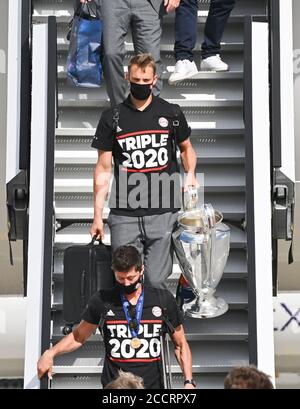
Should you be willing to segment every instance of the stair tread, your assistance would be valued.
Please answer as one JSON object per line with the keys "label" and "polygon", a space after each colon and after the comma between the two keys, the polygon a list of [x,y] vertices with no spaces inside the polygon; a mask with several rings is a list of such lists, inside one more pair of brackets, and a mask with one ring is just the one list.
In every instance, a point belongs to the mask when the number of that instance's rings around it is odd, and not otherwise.
{"label": "stair tread", "polygon": [[[222,107],[226,108],[231,107],[242,107],[243,103],[242,99],[231,100],[217,99],[203,99],[187,100],[173,99],[165,98],[165,100],[173,104],[178,104],[182,107],[202,107],[206,108]],[[69,100],[61,98],[59,94],[59,108],[73,108],[71,107],[80,108],[95,108],[93,107],[109,108],[109,103],[102,100],[85,100],[81,99],[75,100],[69,99]]]}
{"label": "stair tread", "polygon": [[221,338],[225,336],[229,337],[240,336],[246,337],[248,334],[248,316],[246,311],[241,311],[229,310],[227,313],[220,317],[217,317],[213,319],[205,319],[205,320],[189,318],[186,319],[184,325],[185,332],[190,340],[192,337],[196,339],[200,336],[202,338],[208,338],[216,336]]}
{"label": "stair tread", "polygon": [[[48,17],[53,15],[56,16],[58,25],[65,24],[69,23],[73,15],[73,10],[71,7],[67,9],[63,10],[55,8],[49,9],[45,11],[35,6],[33,16],[34,21],[41,23],[46,22]],[[230,16],[228,20],[228,24],[233,24],[242,23],[244,20],[245,14],[236,14]],[[198,24],[204,25],[207,17],[207,13],[203,14],[198,15]],[[169,16],[166,16],[164,20],[168,24],[173,23],[174,16],[173,15]],[[264,19],[266,15],[261,13],[256,15],[256,17]]]}
{"label": "stair tread", "polygon": [[[55,238],[55,244],[72,244],[70,243],[83,244],[91,242],[91,237],[89,234],[90,223],[79,223],[72,223],[71,225],[56,233]],[[246,245],[246,233],[239,228],[229,223],[225,223],[230,227],[231,233],[230,240],[231,246],[237,244]],[[105,236],[104,243],[109,244],[110,242],[108,225],[104,225],[105,232]]]}
{"label": "stair tread", "polygon": [[[92,219],[94,214],[93,203],[93,194],[81,192],[77,193],[68,192],[66,193],[57,192],[55,195],[55,211],[57,219],[77,219],[79,220]],[[245,192],[218,192],[216,193],[209,191],[205,193],[204,201],[211,204],[217,209],[223,213],[224,218],[235,221],[243,219],[245,215]],[[103,211],[104,218],[106,218],[109,213],[109,209],[106,204]]]}
{"label": "stair tread", "polygon": [[[230,71],[226,72],[215,73],[215,72],[200,71],[201,51],[196,49],[194,52],[194,59],[198,68],[198,69],[202,76],[208,73],[208,76],[203,78],[200,75],[200,79],[234,79],[229,77],[231,72],[238,72],[243,73],[243,50],[225,49],[222,50],[222,58],[228,63]],[[174,51],[167,51],[161,50],[161,59],[162,63],[163,73],[170,73],[174,71],[175,62],[174,55]],[[67,49],[59,50],[57,55],[58,59],[58,75],[65,70],[67,55]],[[133,56],[133,52],[127,51],[124,58],[124,69],[125,71],[131,57]],[[184,83],[189,80],[187,80],[180,82],[180,86]],[[65,77],[61,78],[65,81]],[[176,88],[179,85],[175,85]],[[238,77],[237,79],[242,79]],[[63,67],[63,70],[60,68]]]}
{"label": "stair tread", "polygon": [[[247,276],[247,268],[246,251],[242,250],[231,249],[229,255],[224,271],[224,277],[236,278],[238,277],[243,278]],[[56,243],[54,250],[54,255],[53,280],[63,280],[63,256],[65,248],[74,245],[71,243],[66,243],[62,244]],[[168,279],[179,279],[181,272],[180,267],[178,263],[175,258],[174,262],[172,275]]]}
{"label": "stair tread", "polygon": [[[240,341],[224,341],[220,342],[216,341],[190,341],[189,343],[193,357],[193,372],[223,372],[235,366],[243,366],[248,364],[248,347],[246,342]],[[56,373],[101,373],[103,367],[104,347],[103,343],[94,341],[96,342],[86,343],[78,350],[55,358],[53,371]],[[171,358],[172,372],[181,372],[180,368],[175,357],[171,353]]]}
{"label": "stair tread", "polygon": [[[204,164],[196,170],[205,174],[205,189],[212,187],[222,187],[227,186],[238,187],[245,186],[245,174],[243,165],[232,165],[225,167],[222,165],[210,165]],[[54,183],[55,187],[73,186],[76,188],[93,188],[93,179],[94,165],[90,166],[70,165],[72,166],[56,166]],[[91,189],[85,190],[90,193]]]}
{"label": "stair tread", "polygon": [[[216,296],[219,297],[224,298],[231,308],[246,308],[248,300],[247,286],[247,282],[243,279],[237,279],[227,280],[223,279],[220,283],[217,288],[216,292]],[[62,281],[57,281],[54,285],[53,308],[58,310],[62,308],[63,302],[63,285]],[[168,289],[175,297],[178,280],[168,280],[167,285]]]}
{"label": "stair tread", "polygon": [[[194,80],[199,80],[197,81],[206,80],[224,80],[239,79],[243,79],[243,71],[239,70],[231,70],[227,72],[203,71],[199,71],[196,75],[191,78]],[[59,64],[58,67],[58,79],[67,79],[67,75],[66,66]],[[167,71],[163,72],[160,79],[168,80],[171,74],[174,70],[174,66],[170,66]],[[103,101],[107,104],[106,100]],[[181,82],[184,83],[184,81]]]}
{"label": "stair tread", "polygon": [[[51,389],[98,389],[98,390],[102,387],[100,383],[100,378],[98,373],[90,374],[75,374],[77,375],[57,373],[53,378],[51,385]],[[197,373],[193,374],[193,377],[197,385],[197,388],[204,389],[224,389],[224,380],[228,372],[221,373],[216,374],[210,373],[203,374]],[[184,380],[182,374],[172,374],[173,388],[178,389],[182,389]]]}
{"label": "stair tread", "polygon": [[[222,316],[212,319],[197,319],[186,317],[184,323],[184,328],[186,336],[188,340],[204,340],[208,339],[213,340],[221,340],[232,339],[230,340],[245,339],[248,337],[248,315],[246,310],[230,310]],[[63,337],[62,330],[65,325],[61,311],[55,311],[54,315],[53,334],[52,336],[55,342]],[[97,334],[91,336],[87,342],[99,340],[100,336],[97,330]]]}
{"label": "stair tread", "polygon": [[[176,87],[167,84],[163,87],[161,97],[171,103],[178,104],[184,107],[220,107],[241,106],[243,102],[242,81],[232,80],[222,83],[222,87],[213,79],[207,79],[199,86],[199,82],[192,78],[181,83],[178,83]],[[86,88],[75,87],[68,82],[61,82],[58,91],[58,103],[60,108],[65,107],[84,107],[89,108],[98,107],[105,108],[109,107],[108,96],[107,98],[105,82],[101,88],[92,89]]]}
{"label": "stair tread", "polygon": [[[226,43],[223,41],[221,41],[221,46],[224,51],[232,50],[235,51],[242,51],[244,47],[244,43],[242,42],[232,42]],[[162,43],[160,47],[161,52],[162,51],[169,52],[173,52],[174,48],[174,44],[170,43],[171,44],[164,44]],[[58,51],[63,51],[67,52],[69,48],[69,44],[67,43],[57,43],[57,47]],[[132,42],[125,42],[125,48],[126,52],[134,52],[134,46]],[[196,44],[195,49],[196,50],[200,51],[201,49],[201,45]]]}
{"label": "stair tread", "polygon": [[[191,141],[196,152],[197,156],[197,160],[199,164],[208,164],[211,162],[215,164],[223,163],[243,163],[245,159],[245,152],[244,141],[241,136],[231,135],[195,135],[195,133],[191,135]],[[83,164],[87,170],[84,179],[88,176],[88,170],[87,166],[93,166],[97,163],[98,154],[96,150],[91,148],[92,136],[67,136],[57,135],[56,140],[55,161],[58,171],[55,177],[61,177],[61,173],[68,176],[68,166],[72,167],[72,173],[75,166],[78,166],[78,171]]]}
{"label": "stair tread", "polygon": [[[211,99],[221,99],[219,100],[229,99],[242,100],[243,96],[243,86],[242,81],[230,78],[226,82],[222,82],[222,87],[218,81],[215,81],[215,76],[213,75],[218,73],[210,73],[211,77],[202,82],[199,88],[199,82],[195,82],[195,78],[190,78],[176,84],[176,86],[165,84],[162,90],[161,97],[167,99],[184,100],[189,98],[192,100]],[[79,101],[85,99],[98,101],[102,99],[106,100],[107,96],[104,87],[98,88],[75,87],[69,82],[59,80],[58,95],[59,99],[67,99]],[[196,75],[200,77],[209,74],[209,73],[202,72]],[[230,71],[227,73],[223,73],[222,77],[230,76]]]}
{"label": "stair tread", "polygon": [[[242,107],[235,106],[231,107],[202,107],[194,106],[192,107],[182,107],[190,127],[195,130],[204,129],[222,130],[231,129],[242,130],[244,127]],[[59,128],[77,128],[84,129],[94,135],[96,126],[97,126],[103,109],[99,107],[92,107],[84,109],[81,107],[74,107],[70,108],[66,107],[59,107],[59,113],[58,128],[57,133],[59,132]]]}
{"label": "stair tread", "polygon": [[[87,149],[85,150],[75,150],[71,151],[63,150],[56,150],[55,155],[55,163],[59,165],[67,165],[71,164],[76,166],[82,164],[87,165],[91,164],[96,165],[98,155],[96,151],[87,150]],[[201,165],[202,164],[208,164],[212,163],[217,165],[220,164],[240,164],[244,163],[245,159],[245,154],[242,152],[231,152],[228,154],[224,152],[220,153],[216,152],[209,155],[200,154],[197,158],[197,163]]]}
{"label": "stair tread", "polygon": [[[59,23],[69,22],[74,12],[72,0],[66,0],[62,3],[60,2],[56,3],[50,0],[46,1],[35,1],[33,9],[33,16],[36,18],[43,17],[45,18],[50,15],[56,15]],[[243,23],[245,15],[254,15],[262,17],[265,17],[266,10],[263,2],[251,0],[245,1],[237,3],[236,7],[233,9],[228,21],[228,25],[235,23]],[[205,3],[199,2],[198,15],[198,22],[205,24],[208,13],[209,4],[206,0]],[[173,24],[174,20],[174,13],[170,13],[164,17],[164,22]]]}
{"label": "stair tread", "polygon": [[[237,137],[236,135],[217,135],[213,136],[209,135],[196,135],[195,133],[191,135],[191,141],[196,152],[198,161],[216,158],[228,158],[232,159],[245,157],[245,151],[244,140],[241,136]],[[68,161],[74,160],[74,164],[95,164],[98,156],[97,151],[91,148],[92,136],[75,135],[71,136],[57,135],[56,140],[55,160],[58,165],[66,163],[72,163]],[[59,166],[57,170],[61,170]]]}
{"label": "stair tread", "polygon": [[[209,136],[223,136],[221,135],[230,136],[239,136],[244,135],[245,130],[244,127],[236,128],[229,127],[227,128],[212,128],[192,129],[191,137],[202,136],[204,135]],[[57,127],[56,130],[56,137],[94,137],[96,130],[96,128],[90,127],[79,128],[69,127],[63,128],[65,127]]]}

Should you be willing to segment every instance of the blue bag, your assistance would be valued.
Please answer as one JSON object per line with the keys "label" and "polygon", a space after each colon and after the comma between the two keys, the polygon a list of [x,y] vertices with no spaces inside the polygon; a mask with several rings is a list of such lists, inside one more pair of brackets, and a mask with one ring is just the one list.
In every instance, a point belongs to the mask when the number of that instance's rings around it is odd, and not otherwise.
{"label": "blue bag", "polygon": [[67,76],[72,82],[76,86],[92,88],[97,88],[101,86],[102,80],[101,47],[103,25],[102,22],[93,11],[89,5],[86,4],[79,7],[70,23],[70,31],[67,37],[70,41],[67,62]]}

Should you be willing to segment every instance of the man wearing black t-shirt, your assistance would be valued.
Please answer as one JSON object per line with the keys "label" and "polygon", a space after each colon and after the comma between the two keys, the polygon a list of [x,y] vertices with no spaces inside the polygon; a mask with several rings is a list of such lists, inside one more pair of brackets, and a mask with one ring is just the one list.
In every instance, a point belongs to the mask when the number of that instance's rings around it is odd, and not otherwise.
{"label": "man wearing black t-shirt", "polygon": [[105,360],[101,380],[104,387],[118,376],[120,369],[138,375],[144,380],[145,388],[156,389],[163,388],[160,335],[163,320],[167,317],[169,321],[175,330],[171,337],[175,347],[175,355],[183,374],[185,388],[195,388],[195,383],[192,378],[192,357],[190,349],[185,337],[181,315],[173,296],[166,290],[152,288],[143,284],[143,275],[144,267],[139,253],[134,246],[122,246],[114,252],[112,262],[112,267],[115,273],[117,286],[110,290],[100,291],[91,297],[82,315],[82,321],[73,331],[54,346],[44,352],[37,365],[39,379],[47,373],[51,380],[53,361],[56,356],[73,351],[82,346],[98,327],[102,331],[105,348]]}
{"label": "man wearing black t-shirt", "polygon": [[196,185],[195,169],[196,165],[196,156],[189,138],[191,132],[184,115],[179,107],[151,94],[157,79],[155,62],[149,54],[142,54],[130,59],[128,70],[128,79],[131,91],[129,97],[121,104],[114,108],[104,111],[99,122],[92,146],[98,150],[98,162],[95,169],[94,180],[94,222],[90,231],[92,236],[104,237],[102,215],[104,204],[109,188],[113,159],[114,165],[114,178],[109,202],[110,212],[108,219],[111,235],[111,243],[113,251],[121,245],[133,244],[144,256],[145,278],[152,286],[164,288],[167,277],[171,274],[173,262],[171,246],[171,235],[178,211],[181,207],[181,191],[176,154],[176,145],[179,146],[182,162],[186,173],[185,188]]}

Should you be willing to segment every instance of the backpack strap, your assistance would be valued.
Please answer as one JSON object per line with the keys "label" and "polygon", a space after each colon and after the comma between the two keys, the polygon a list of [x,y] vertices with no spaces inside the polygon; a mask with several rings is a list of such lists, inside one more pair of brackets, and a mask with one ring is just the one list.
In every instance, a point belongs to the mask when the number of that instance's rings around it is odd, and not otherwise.
{"label": "backpack strap", "polygon": [[166,306],[165,308],[162,308],[162,318],[163,324],[165,327],[165,331],[171,336],[175,331],[175,329],[173,325],[169,319],[168,314]]}
{"label": "backpack strap", "polygon": [[111,308],[112,304],[110,303],[104,303],[104,307],[105,307],[104,311],[101,315],[99,323],[99,329],[102,337],[104,337],[103,330],[103,326],[105,322],[105,320],[107,316],[107,314]]}
{"label": "backpack strap", "polygon": [[113,135],[113,146],[115,145],[116,141],[116,137],[115,137],[117,133],[119,123],[120,113],[120,105],[116,105],[113,109],[112,129]]}
{"label": "backpack strap", "polygon": [[177,143],[179,131],[180,121],[181,110],[178,104],[172,104],[172,114],[173,112],[172,121],[172,140],[173,154],[173,158],[176,164],[177,172],[180,172],[180,170],[177,158],[177,150],[178,148]]}
{"label": "backpack strap", "polygon": [[179,130],[180,122],[181,109],[179,105],[175,104],[172,104],[173,119],[172,122],[173,131],[175,142],[176,140],[177,134]]}
{"label": "backpack strap", "polygon": [[120,105],[116,105],[113,109],[113,130],[115,134],[117,133],[118,125],[119,125],[120,111]]}

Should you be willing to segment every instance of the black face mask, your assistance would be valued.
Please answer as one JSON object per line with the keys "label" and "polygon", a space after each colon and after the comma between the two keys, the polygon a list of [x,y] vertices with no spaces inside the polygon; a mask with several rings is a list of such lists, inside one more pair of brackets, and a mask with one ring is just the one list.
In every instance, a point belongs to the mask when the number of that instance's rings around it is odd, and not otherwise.
{"label": "black face mask", "polygon": [[130,83],[130,91],[133,97],[138,100],[145,100],[151,95],[152,91],[152,89],[150,88],[152,84],[139,84],[131,82]]}
{"label": "black face mask", "polygon": [[135,292],[140,286],[140,285],[142,282],[142,277],[140,276],[138,280],[135,282],[131,284],[126,286],[122,284],[117,281],[116,282],[116,287],[123,291],[127,294],[131,294]]}

